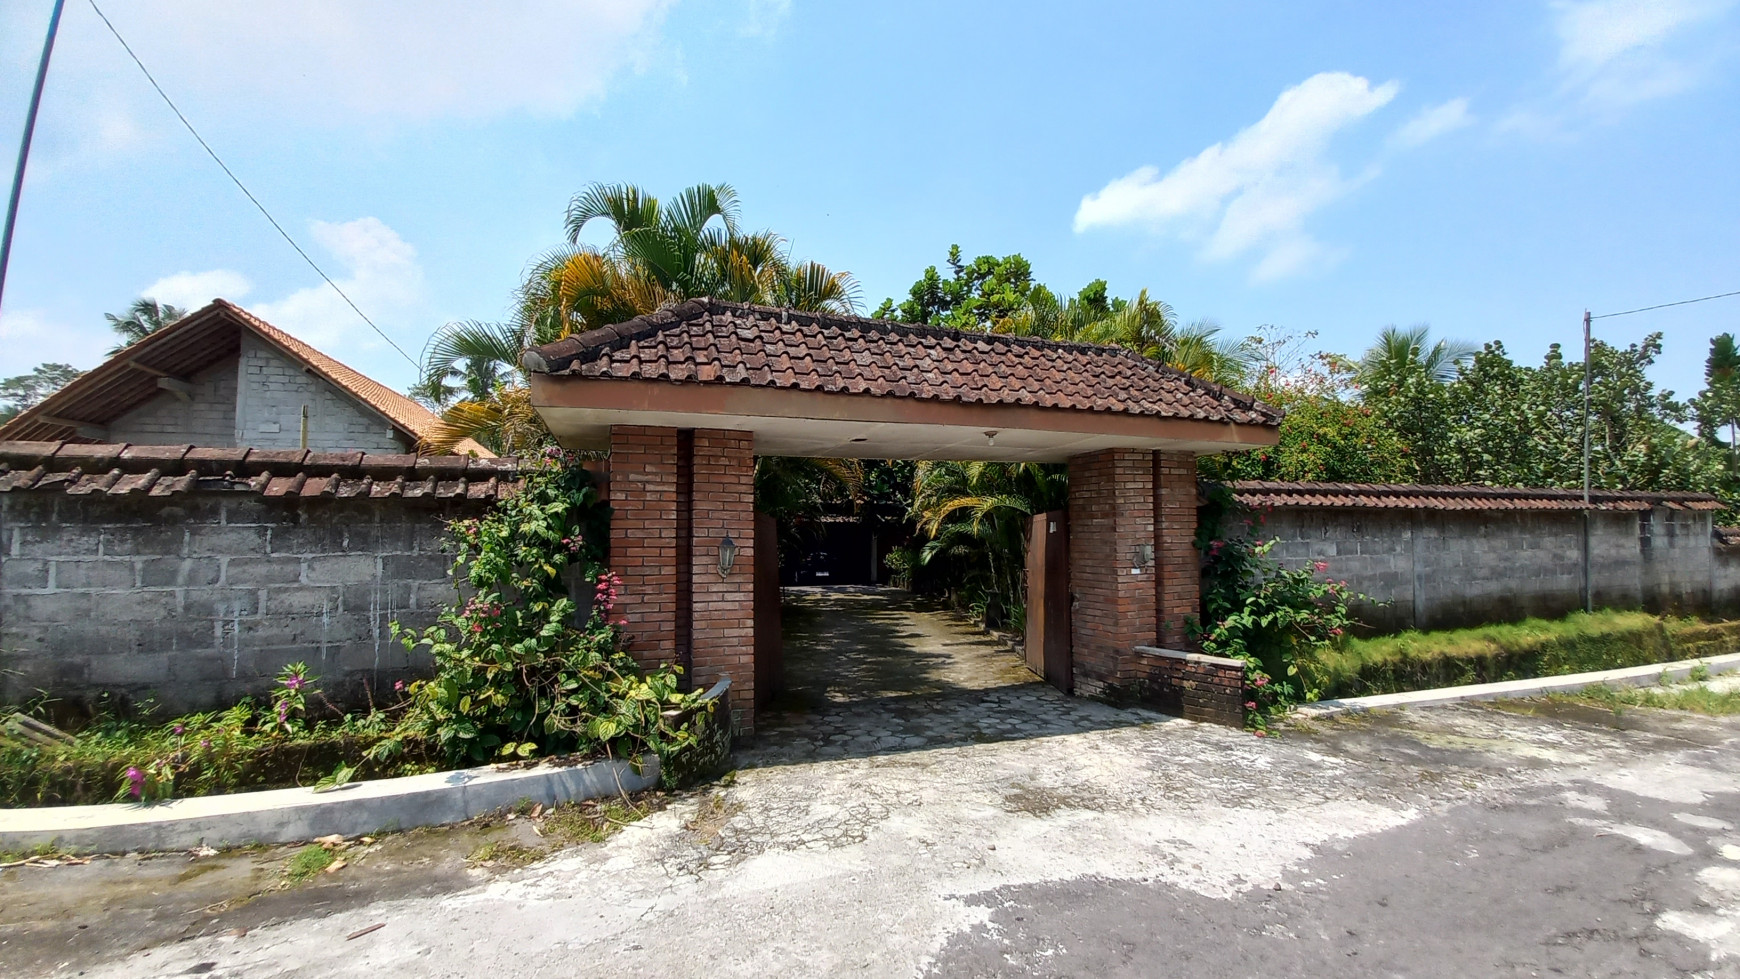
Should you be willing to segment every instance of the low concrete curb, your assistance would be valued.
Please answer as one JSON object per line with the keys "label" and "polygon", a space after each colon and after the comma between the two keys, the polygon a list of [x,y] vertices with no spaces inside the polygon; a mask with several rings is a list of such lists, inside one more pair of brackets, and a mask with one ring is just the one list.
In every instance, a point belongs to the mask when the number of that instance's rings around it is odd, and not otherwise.
{"label": "low concrete curb", "polygon": [[1574,691],[1596,685],[1623,686],[1650,686],[1665,677],[1672,680],[1686,680],[1693,669],[1702,666],[1712,675],[1740,669],[1740,653],[1721,656],[1586,673],[1324,701],[1299,707],[1294,714],[1306,718],[1324,717],[1342,713],[1391,708],[1429,706],[1454,702],[1504,699]]}
{"label": "low concrete curb", "polygon": [[306,787],[170,800],[151,804],[116,804],[0,810],[0,850],[26,850],[44,843],[79,852],[169,851],[205,845],[219,848],[254,843],[287,843],[336,834],[351,836],[460,821],[528,799],[550,805],[642,790],[658,784],[658,757],[647,754],[638,773],[627,761],[608,760],[566,765],[547,763],[529,767],[495,766],[353,783],[338,790],[318,794]]}

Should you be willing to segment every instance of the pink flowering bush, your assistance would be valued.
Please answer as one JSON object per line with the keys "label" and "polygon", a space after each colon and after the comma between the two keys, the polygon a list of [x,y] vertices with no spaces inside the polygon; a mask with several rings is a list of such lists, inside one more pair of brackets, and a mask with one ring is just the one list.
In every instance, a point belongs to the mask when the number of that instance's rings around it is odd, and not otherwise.
{"label": "pink flowering bush", "polygon": [[1355,602],[1374,600],[1350,590],[1345,582],[1319,578],[1330,570],[1328,562],[1318,560],[1303,568],[1284,569],[1272,555],[1276,539],[1260,540],[1261,515],[1241,511],[1225,488],[1213,485],[1199,529],[1198,546],[1204,555],[1203,594],[1204,620],[1196,634],[1204,652],[1239,659],[1246,664],[1245,706],[1248,726],[1264,732],[1271,718],[1317,696],[1301,667],[1302,661],[1339,640],[1356,621],[1350,609]]}
{"label": "pink flowering bush", "polygon": [[[643,672],[628,652],[627,620],[618,613],[620,578],[601,564],[609,514],[586,471],[556,454],[528,472],[521,490],[479,518],[453,523],[449,541],[456,554],[452,574],[470,597],[442,611],[435,625],[417,634],[394,626],[395,635],[411,650],[427,649],[436,664],[433,678],[411,682],[405,692],[410,704],[396,730],[369,753],[373,760],[389,758],[410,740],[428,741],[452,763],[576,752],[598,752],[638,757],[649,749],[665,756],[695,741],[693,716],[714,711],[712,703],[698,708],[698,695],[681,691],[676,667]],[[584,611],[570,595],[577,583],[591,601]],[[680,725],[665,720],[667,710],[685,719]]]}

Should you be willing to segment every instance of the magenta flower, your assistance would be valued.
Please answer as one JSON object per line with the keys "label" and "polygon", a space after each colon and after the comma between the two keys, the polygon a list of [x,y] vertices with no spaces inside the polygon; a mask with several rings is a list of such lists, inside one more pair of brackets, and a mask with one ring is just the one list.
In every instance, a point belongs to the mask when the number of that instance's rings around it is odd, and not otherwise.
{"label": "magenta flower", "polygon": [[1247,701],[1244,705],[1246,710],[1254,710],[1257,708],[1257,704],[1254,700],[1252,701]]}
{"label": "magenta flower", "polygon": [[395,682],[394,689],[396,693],[402,693],[405,689],[406,685],[404,680],[399,680]]}
{"label": "magenta flower", "polygon": [[208,739],[202,739],[200,742],[200,747],[203,749],[210,749],[212,742]]}
{"label": "magenta flower", "polygon": [[138,766],[130,766],[126,769],[125,776],[130,783],[129,794],[136,799],[141,798],[145,780],[145,773]]}
{"label": "magenta flower", "polygon": [[172,733],[177,736],[180,736],[185,733],[185,726],[181,724],[176,724],[172,729]]}
{"label": "magenta flower", "polygon": [[1315,571],[1320,573],[1326,571],[1328,567],[1328,562],[1320,560],[1315,562],[1313,566]]}

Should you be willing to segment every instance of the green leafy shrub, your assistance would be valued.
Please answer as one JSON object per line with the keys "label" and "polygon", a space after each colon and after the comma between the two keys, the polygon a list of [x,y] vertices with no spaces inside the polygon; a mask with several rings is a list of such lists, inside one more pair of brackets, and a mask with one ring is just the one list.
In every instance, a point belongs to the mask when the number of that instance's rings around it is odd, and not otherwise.
{"label": "green leafy shrub", "polygon": [[[418,634],[394,627],[395,635],[410,649],[426,648],[435,660],[434,677],[410,684],[408,707],[400,724],[369,753],[376,762],[393,756],[408,741],[425,740],[450,764],[579,752],[638,758],[649,751],[672,757],[698,744],[698,718],[721,708],[680,690],[678,668],[670,667],[643,672],[627,651],[626,620],[613,616],[619,579],[600,563],[609,511],[599,498],[588,471],[553,457],[526,473],[522,490],[480,518],[454,523],[451,538],[456,554],[453,573],[471,597],[442,611],[436,623]],[[570,594],[571,579],[585,587],[591,608],[581,611]]]}
{"label": "green leafy shrub", "polygon": [[1199,523],[1197,547],[1205,557],[1202,582],[1203,621],[1196,633],[1203,652],[1244,661],[1246,725],[1263,732],[1273,716],[1319,695],[1305,664],[1340,640],[1356,622],[1350,609],[1355,602],[1372,602],[1371,598],[1351,591],[1344,582],[1321,580],[1316,576],[1329,569],[1323,561],[1306,568],[1285,569],[1271,555],[1276,540],[1253,540],[1254,522],[1223,485],[1208,488],[1208,504]]}

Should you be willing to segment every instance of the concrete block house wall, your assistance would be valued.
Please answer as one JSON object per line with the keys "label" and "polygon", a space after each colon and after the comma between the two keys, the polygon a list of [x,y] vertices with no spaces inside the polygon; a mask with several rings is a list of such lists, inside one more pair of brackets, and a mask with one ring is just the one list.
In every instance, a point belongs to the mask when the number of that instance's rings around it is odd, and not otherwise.
{"label": "concrete block house wall", "polygon": [[[1583,608],[1583,514],[1555,497],[1542,509],[1524,509],[1529,503],[1506,502],[1507,509],[1444,509],[1442,498],[1422,499],[1417,506],[1365,500],[1375,505],[1290,505],[1285,495],[1360,490],[1356,487],[1315,488],[1297,483],[1298,490],[1237,490],[1239,497],[1254,505],[1261,520],[1249,533],[1278,540],[1273,555],[1289,568],[1326,563],[1322,577],[1341,581],[1385,604],[1361,608],[1360,619],[1375,632],[1449,628],[1535,617],[1558,617]],[[1740,548],[1726,548],[1714,537],[1713,516],[1719,505],[1712,498],[1672,499],[1695,494],[1621,494],[1590,515],[1589,528],[1593,604],[1597,607],[1691,614],[1740,612]]]}
{"label": "concrete block house wall", "polygon": [[72,702],[110,692],[134,700],[151,698],[170,710],[205,709],[266,692],[284,664],[306,661],[332,700],[348,706],[389,691],[394,680],[428,672],[426,656],[413,656],[391,637],[391,622],[420,630],[457,594],[442,545],[447,521],[480,513],[512,479],[511,461],[248,450],[188,450],[184,447],[67,446],[86,456],[26,468],[16,456],[0,480],[0,701],[18,702],[43,689]]}
{"label": "concrete block house wall", "polygon": [[265,448],[301,448],[301,416],[304,405],[308,412],[308,449],[318,451],[406,452],[414,448],[385,418],[362,407],[357,400],[279,354],[255,336],[243,334],[235,405],[236,427],[229,444]]}
{"label": "concrete block house wall", "polygon": [[294,449],[302,446],[302,409],[308,408],[308,448],[315,451],[407,452],[415,448],[386,418],[362,406],[356,399],[282,355],[252,335],[241,336],[242,354],[200,372],[191,382],[194,387],[187,401],[166,391],[108,424],[109,439],[120,444],[193,444],[205,446],[243,446],[265,449]]}
{"label": "concrete block house wall", "polygon": [[230,358],[200,372],[190,379],[192,389],[186,400],[165,391],[109,423],[108,438],[119,443],[146,444],[194,444],[212,446],[233,446],[238,444],[236,418],[238,360]]}

